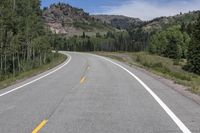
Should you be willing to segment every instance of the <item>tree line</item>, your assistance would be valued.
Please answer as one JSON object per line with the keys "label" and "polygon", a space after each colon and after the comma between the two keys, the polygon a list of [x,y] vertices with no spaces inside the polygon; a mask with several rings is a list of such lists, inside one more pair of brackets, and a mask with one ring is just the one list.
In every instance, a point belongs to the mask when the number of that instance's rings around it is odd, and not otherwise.
{"label": "tree line", "polygon": [[0,80],[4,80],[10,75],[14,76],[21,72],[34,68],[46,63],[50,62],[51,50],[51,46],[48,35],[47,29],[45,29],[44,24],[42,18],[42,11],[40,8],[40,0],[1,0],[0,3]]}
{"label": "tree line", "polygon": [[124,31],[125,32],[114,32],[114,33],[110,31],[103,35],[97,32],[95,36],[88,36],[83,32],[84,33],[80,36],[76,36],[70,37],[68,38],[57,35],[54,35],[54,40],[55,40],[54,44],[54,48],[58,50],[77,51],[85,51],[83,52],[92,51],[110,51],[114,52],[119,51],[127,51],[132,52],[141,51],[146,49],[146,46],[142,45],[142,39],[140,43],[138,40],[133,41],[133,40],[129,33]]}

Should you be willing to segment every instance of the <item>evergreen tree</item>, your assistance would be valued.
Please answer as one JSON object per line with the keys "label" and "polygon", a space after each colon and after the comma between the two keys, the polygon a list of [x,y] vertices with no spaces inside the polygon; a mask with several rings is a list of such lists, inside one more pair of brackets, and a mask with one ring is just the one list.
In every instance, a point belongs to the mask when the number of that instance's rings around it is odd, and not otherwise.
{"label": "evergreen tree", "polygon": [[198,74],[200,74],[200,15],[199,13],[199,17],[197,21],[194,25],[191,42],[189,46],[188,51],[187,62],[188,60],[187,68],[188,70]]}

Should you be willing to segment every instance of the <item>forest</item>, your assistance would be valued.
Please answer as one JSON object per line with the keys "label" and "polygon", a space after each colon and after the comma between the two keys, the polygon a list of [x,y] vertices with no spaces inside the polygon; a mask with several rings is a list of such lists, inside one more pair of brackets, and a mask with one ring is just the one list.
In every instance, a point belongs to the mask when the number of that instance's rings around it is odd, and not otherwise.
{"label": "forest", "polygon": [[120,32],[112,32],[108,31],[106,34],[102,35],[100,33],[96,33],[96,35],[94,36],[89,36],[84,33],[80,36],[75,36],[67,38],[62,36],[54,35],[54,38],[55,42],[53,48],[59,50],[78,51],[86,52],[91,51],[109,51],[113,52],[122,51],[134,52],[143,51],[147,49],[147,39],[145,35],[142,35],[145,33],[137,32],[131,34],[126,31]]}
{"label": "forest", "polygon": [[37,67],[43,64],[50,62],[53,55],[51,51],[52,50],[50,41],[49,40],[48,34],[50,34],[46,28],[45,30],[44,24],[42,18],[42,11],[40,8],[40,0],[1,0],[0,3],[0,81],[8,78],[9,77],[14,76],[20,73]]}

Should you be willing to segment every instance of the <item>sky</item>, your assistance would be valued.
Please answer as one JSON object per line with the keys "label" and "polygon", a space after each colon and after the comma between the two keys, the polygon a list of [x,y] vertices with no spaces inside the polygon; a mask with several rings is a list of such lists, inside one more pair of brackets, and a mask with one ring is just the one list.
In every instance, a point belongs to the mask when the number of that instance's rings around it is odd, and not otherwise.
{"label": "sky", "polygon": [[199,10],[200,10],[200,0],[42,0],[42,7],[48,6],[53,3],[55,3],[62,2],[67,3],[75,7],[81,8],[90,13],[91,14],[100,14],[119,15],[123,15],[136,18],[139,18],[143,20],[150,20],[157,17],[164,16],[171,16],[181,13],[179,12],[185,13],[190,11]]}

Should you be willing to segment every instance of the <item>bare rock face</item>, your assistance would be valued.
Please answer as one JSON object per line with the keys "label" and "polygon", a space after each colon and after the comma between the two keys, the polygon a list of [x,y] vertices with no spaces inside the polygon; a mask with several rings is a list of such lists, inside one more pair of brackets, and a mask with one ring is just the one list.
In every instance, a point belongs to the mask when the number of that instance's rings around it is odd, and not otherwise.
{"label": "bare rock face", "polygon": [[50,21],[55,22],[55,21],[58,22],[62,23],[64,21],[65,23],[65,21],[69,23],[73,23],[73,21],[86,21],[90,19],[90,18],[89,14],[84,12],[83,9],[76,8],[71,6],[67,4],[64,4],[60,3],[56,5],[56,4],[51,5],[49,9],[44,10],[43,15],[45,19],[45,21],[50,22]]}
{"label": "bare rock face", "polygon": [[77,8],[73,7],[68,4],[61,3],[55,4],[54,4],[49,7],[50,8],[45,8],[43,12],[43,18],[48,28],[49,27],[53,33],[60,34],[65,34],[70,36],[80,34],[85,31],[90,31],[107,30],[111,27],[109,27],[91,16],[82,9]]}

